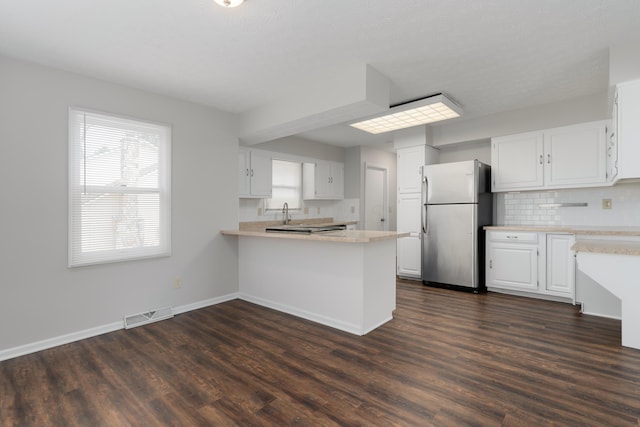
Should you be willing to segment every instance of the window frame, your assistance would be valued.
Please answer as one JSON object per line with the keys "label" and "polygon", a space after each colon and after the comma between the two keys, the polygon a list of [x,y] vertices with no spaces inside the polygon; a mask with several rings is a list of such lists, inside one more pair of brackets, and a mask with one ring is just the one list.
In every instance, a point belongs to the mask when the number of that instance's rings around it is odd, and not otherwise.
{"label": "window frame", "polygon": [[[72,268],[100,264],[170,256],[171,252],[171,146],[172,130],[171,125],[79,107],[69,107],[68,115],[68,158],[68,267]],[[158,131],[159,138],[158,149],[158,180],[157,187],[136,187],[100,185],[87,185],[80,182],[83,167],[84,147],[79,134],[79,129],[84,132],[87,125],[78,121],[79,115],[96,117],[121,123],[122,127],[113,129],[127,129],[127,124],[134,127],[146,127]],[[116,248],[94,251],[82,251],[80,247],[82,238],[82,203],[81,198],[83,194],[92,193],[106,196],[113,195],[143,195],[147,194],[158,195],[158,244],[151,246],[139,246],[131,248]]]}

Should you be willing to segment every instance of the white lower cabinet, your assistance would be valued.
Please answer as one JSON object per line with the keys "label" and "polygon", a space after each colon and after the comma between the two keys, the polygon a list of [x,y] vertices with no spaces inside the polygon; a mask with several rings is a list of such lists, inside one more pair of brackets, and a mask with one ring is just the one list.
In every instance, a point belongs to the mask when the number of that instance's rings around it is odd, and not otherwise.
{"label": "white lower cabinet", "polygon": [[407,232],[411,233],[410,237],[400,238],[397,242],[397,274],[402,277],[414,279],[421,279],[421,273],[422,261],[421,256],[422,252],[421,241],[421,212],[422,206],[421,197],[421,193],[409,193],[407,194],[398,194],[397,217],[397,230],[400,232]]}
{"label": "white lower cabinet", "polygon": [[574,254],[571,248],[575,240],[574,236],[570,234],[562,234],[510,231],[487,231],[486,250],[487,255],[486,264],[486,285],[489,290],[514,292],[520,295],[539,297],[559,297],[565,300],[573,300],[575,284],[575,261]]}
{"label": "white lower cabinet", "polygon": [[397,272],[398,276],[412,278],[421,278],[421,265],[422,261],[421,256],[422,251],[421,244],[421,239],[419,234],[415,235],[412,232],[412,236],[401,238],[397,240]]}
{"label": "white lower cabinet", "polygon": [[496,243],[490,245],[489,260],[489,276],[487,279],[487,286],[507,289],[522,290],[538,290],[538,277],[537,272],[538,264],[537,245],[531,245],[508,243]]}
{"label": "white lower cabinet", "polygon": [[575,236],[568,234],[548,234],[546,236],[546,272],[545,293],[561,296],[569,296],[573,297],[575,285],[575,258],[574,253],[571,248],[575,242]]}

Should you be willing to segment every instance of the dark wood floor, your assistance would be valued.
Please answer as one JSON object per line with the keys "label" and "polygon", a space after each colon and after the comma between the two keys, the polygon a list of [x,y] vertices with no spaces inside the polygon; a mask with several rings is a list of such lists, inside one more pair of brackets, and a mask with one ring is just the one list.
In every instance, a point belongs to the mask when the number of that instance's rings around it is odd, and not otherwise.
{"label": "dark wood floor", "polygon": [[495,294],[475,295],[425,287],[417,283],[399,281],[397,310],[393,321],[361,338],[238,300],[176,316],[169,320],[126,331],[119,331],[0,363],[0,426],[113,426],[298,425],[517,426],[556,425],[607,426],[638,425],[640,417],[640,351],[620,348],[620,322],[580,315],[574,306]]}

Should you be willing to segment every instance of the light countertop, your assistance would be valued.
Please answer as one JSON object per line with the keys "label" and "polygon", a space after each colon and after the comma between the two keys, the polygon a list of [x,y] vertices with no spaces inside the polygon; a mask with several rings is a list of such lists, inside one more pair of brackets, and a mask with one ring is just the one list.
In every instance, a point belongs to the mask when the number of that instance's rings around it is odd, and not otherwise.
{"label": "light countertop", "polygon": [[640,241],[605,240],[597,240],[579,240],[572,246],[572,250],[577,252],[600,253],[604,254],[625,255],[640,256]]}
{"label": "light countertop", "polygon": [[[557,232],[574,234],[580,237],[572,247],[573,251],[580,252],[599,253],[621,255],[636,255],[640,256],[640,241],[628,241],[623,239],[627,237],[633,238],[640,235],[640,227],[607,226],[530,226],[510,225],[512,226],[488,226],[484,227],[485,230],[498,231],[519,231],[542,232]],[[594,239],[593,236],[601,236],[602,240]],[[610,238],[605,240],[605,236]]]}
{"label": "light countertop", "polygon": [[544,232],[557,232],[574,234],[579,235],[602,236],[640,236],[640,227],[608,226],[578,226],[564,225],[560,226],[552,225],[533,226],[519,225],[510,225],[508,226],[485,226],[484,230],[503,231],[521,231]]}
{"label": "light countertop", "polygon": [[272,238],[302,240],[308,240],[347,243],[368,243],[387,240],[393,240],[403,237],[408,237],[411,233],[403,233],[392,231],[354,230],[344,230],[306,234],[294,233],[264,232],[264,229],[260,231],[256,230],[222,230],[222,235],[235,236]]}

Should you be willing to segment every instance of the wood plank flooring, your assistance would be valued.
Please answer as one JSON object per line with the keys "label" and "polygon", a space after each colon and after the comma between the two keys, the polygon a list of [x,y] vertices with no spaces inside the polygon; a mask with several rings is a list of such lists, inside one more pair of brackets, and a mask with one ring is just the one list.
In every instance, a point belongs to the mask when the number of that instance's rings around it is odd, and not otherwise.
{"label": "wood plank flooring", "polygon": [[173,319],[129,330],[119,331],[0,363],[0,426],[264,426],[307,425],[311,426],[380,425],[432,426],[574,426],[638,426],[640,417],[640,351],[620,347],[620,321],[580,315],[575,306],[496,294],[476,295],[426,287],[414,282],[398,281],[398,301],[394,320],[362,338],[238,300],[179,315]]}

